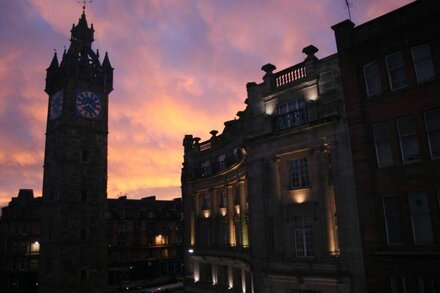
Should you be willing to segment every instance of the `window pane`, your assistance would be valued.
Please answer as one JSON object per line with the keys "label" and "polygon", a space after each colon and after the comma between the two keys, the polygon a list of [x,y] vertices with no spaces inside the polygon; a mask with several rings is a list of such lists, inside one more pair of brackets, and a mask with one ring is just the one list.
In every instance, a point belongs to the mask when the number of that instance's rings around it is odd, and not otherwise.
{"label": "window pane", "polygon": [[308,173],[308,167],[307,158],[302,158],[304,159],[292,160],[291,163],[291,182],[290,187],[293,188],[304,187],[310,185]]}
{"label": "window pane", "polygon": [[380,94],[382,91],[381,87],[379,70],[378,66],[376,62],[372,62],[374,63],[369,64],[364,67],[364,75],[367,92],[367,96],[372,96]]}
{"label": "window pane", "polygon": [[412,52],[413,60],[417,78],[418,83],[421,83],[435,79],[435,74],[433,65],[432,61],[431,52],[429,45],[425,44],[412,48]]}
{"label": "window pane", "polygon": [[433,158],[440,157],[440,109],[439,109],[425,113],[425,122],[430,149],[432,159]]}
{"label": "window pane", "polygon": [[403,277],[391,277],[391,288],[392,293],[406,293],[406,285],[405,278]]}
{"label": "window pane", "polygon": [[313,217],[302,217],[298,216],[294,218],[294,226],[295,244],[296,256],[313,256],[314,245],[313,240],[314,242],[313,235]]}
{"label": "window pane", "polygon": [[402,238],[400,226],[400,213],[399,198],[395,196],[387,196],[383,198],[384,206],[384,212],[386,228],[388,243],[402,243]]}
{"label": "window pane", "polygon": [[408,193],[412,224],[413,228],[414,242],[418,244],[427,243],[432,243],[433,239],[429,207],[426,193],[422,192],[415,193]]}
{"label": "window pane", "polygon": [[414,116],[408,116],[397,119],[398,132],[399,136],[403,162],[412,161],[420,159],[420,155],[419,144],[417,138],[415,121]]}
{"label": "window pane", "polygon": [[377,161],[379,167],[383,167],[392,166],[393,164],[392,152],[389,137],[389,122],[381,122],[373,125],[373,133],[376,151]]}
{"label": "window pane", "polygon": [[406,76],[405,72],[404,61],[403,56],[401,52],[399,52],[392,55],[386,57],[386,61],[388,69],[388,73],[390,81],[391,89],[398,89],[406,86],[407,84]]}

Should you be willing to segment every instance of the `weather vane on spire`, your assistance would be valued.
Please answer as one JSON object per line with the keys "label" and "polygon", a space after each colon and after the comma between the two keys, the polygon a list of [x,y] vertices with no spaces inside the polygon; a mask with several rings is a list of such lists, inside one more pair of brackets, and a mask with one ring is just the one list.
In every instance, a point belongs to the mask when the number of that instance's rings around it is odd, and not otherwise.
{"label": "weather vane on spire", "polygon": [[351,17],[351,13],[350,8],[352,7],[352,3],[347,0],[345,0],[346,9],[348,10],[348,13],[350,21],[352,20]]}
{"label": "weather vane on spire", "polygon": [[82,9],[83,7],[83,13],[85,13],[86,5],[87,3],[91,3],[94,1],[90,0],[82,0],[84,1],[80,1],[76,2],[80,4],[81,3],[83,4]]}

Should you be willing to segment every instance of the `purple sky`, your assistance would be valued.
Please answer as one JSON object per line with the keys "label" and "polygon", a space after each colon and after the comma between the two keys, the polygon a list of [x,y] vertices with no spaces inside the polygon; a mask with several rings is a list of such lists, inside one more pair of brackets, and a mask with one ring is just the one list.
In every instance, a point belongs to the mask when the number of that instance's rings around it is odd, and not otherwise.
{"label": "purple sky", "polygon": [[[245,84],[250,81],[261,82],[261,66],[269,62],[275,64],[279,70],[302,61],[304,57],[300,50],[311,43],[320,49],[317,56],[321,58],[336,52],[333,32],[329,27],[348,18],[344,0],[193,0],[95,0],[86,8],[87,21],[94,24],[95,36],[94,49],[100,49],[101,60],[107,50],[114,69],[114,90],[110,95],[110,116],[108,197],[115,197],[119,194],[126,194],[132,199],[154,194],[161,198],[180,197],[180,171],[183,153],[182,140],[185,133],[207,139],[212,128],[222,131],[224,121],[233,119],[237,111],[243,110],[246,97]],[[0,0],[0,205],[4,205],[23,188],[32,188],[37,196],[41,195],[46,115],[48,98],[44,91],[45,70],[51,61],[54,48],[61,54],[64,46],[68,47],[72,23],[77,23],[81,13],[81,5],[75,0]],[[411,2],[410,0],[351,0],[353,21],[360,24]]]}

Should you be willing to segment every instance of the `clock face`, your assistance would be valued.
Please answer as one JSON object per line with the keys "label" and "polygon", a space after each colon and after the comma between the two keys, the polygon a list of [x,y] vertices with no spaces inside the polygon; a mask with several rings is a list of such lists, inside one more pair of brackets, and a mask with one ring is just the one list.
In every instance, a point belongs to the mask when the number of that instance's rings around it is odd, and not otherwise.
{"label": "clock face", "polygon": [[95,93],[90,91],[82,90],[78,90],[76,98],[76,110],[77,116],[81,116],[90,119],[99,119],[101,110],[101,102],[99,96]]}
{"label": "clock face", "polygon": [[52,120],[59,118],[61,116],[63,108],[63,90],[60,90],[51,96],[50,109],[49,115],[49,119]]}

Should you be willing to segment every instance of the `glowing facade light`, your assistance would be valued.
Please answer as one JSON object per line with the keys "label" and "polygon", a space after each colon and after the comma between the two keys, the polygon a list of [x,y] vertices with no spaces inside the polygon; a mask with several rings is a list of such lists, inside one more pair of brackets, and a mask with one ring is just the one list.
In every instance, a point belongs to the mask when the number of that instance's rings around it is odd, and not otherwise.
{"label": "glowing facade light", "polygon": [[188,249],[188,251],[191,255],[192,254],[194,253],[194,249]]}

